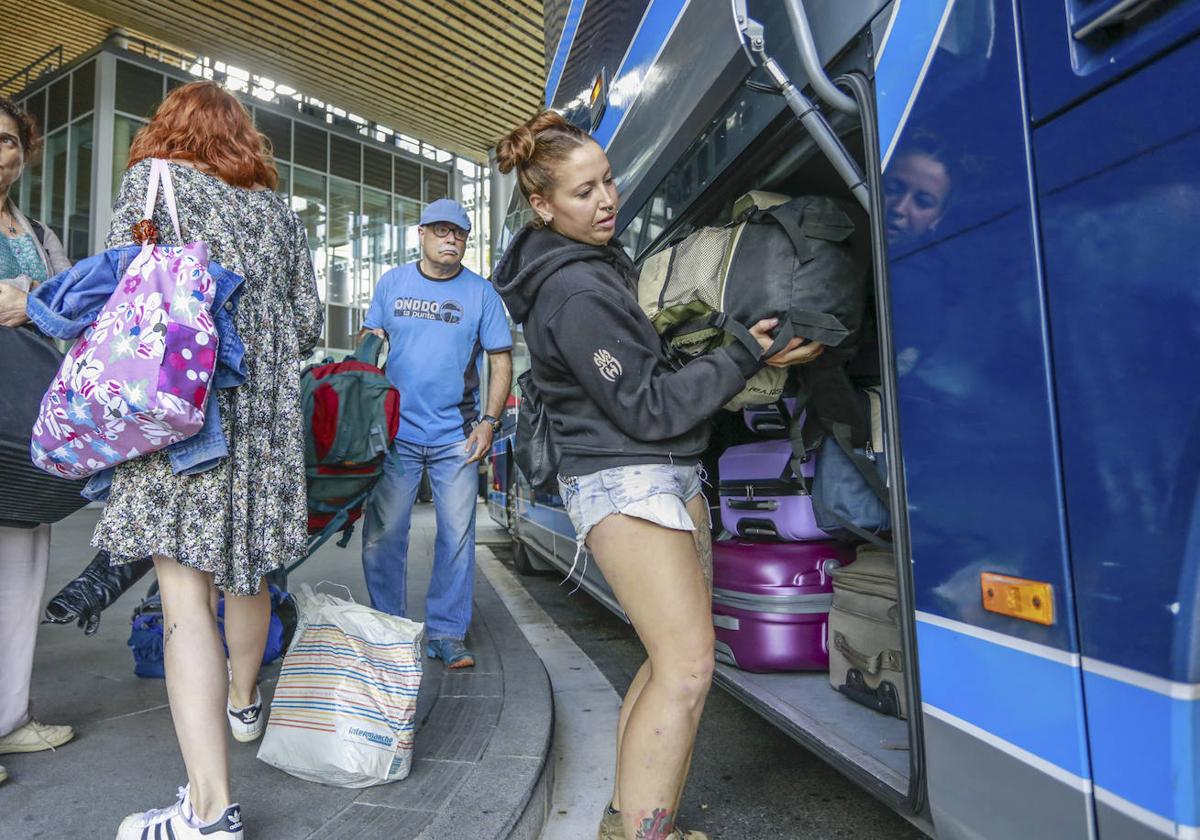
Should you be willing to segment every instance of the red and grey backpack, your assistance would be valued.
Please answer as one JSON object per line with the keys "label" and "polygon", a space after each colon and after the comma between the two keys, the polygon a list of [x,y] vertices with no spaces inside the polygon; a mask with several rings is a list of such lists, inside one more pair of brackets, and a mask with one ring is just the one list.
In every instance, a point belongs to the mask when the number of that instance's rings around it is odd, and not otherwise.
{"label": "red and grey backpack", "polygon": [[363,506],[372,488],[383,472],[383,464],[398,431],[400,418],[400,394],[375,363],[382,343],[378,336],[368,335],[354,354],[339,362],[328,360],[303,370],[301,382],[306,445],[305,456],[310,552],[338,531],[344,531],[343,546],[348,542],[354,522],[360,518]]}

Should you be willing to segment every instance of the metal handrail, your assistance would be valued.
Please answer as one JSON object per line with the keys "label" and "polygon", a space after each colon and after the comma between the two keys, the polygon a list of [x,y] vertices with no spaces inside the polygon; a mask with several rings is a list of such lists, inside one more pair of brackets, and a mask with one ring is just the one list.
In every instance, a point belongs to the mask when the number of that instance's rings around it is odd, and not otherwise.
{"label": "metal handrail", "polygon": [[803,0],[787,0],[786,9],[805,70],[815,93],[837,110],[850,114],[857,114],[859,109],[853,98],[839,90],[826,74],[820,60],[815,44]]}
{"label": "metal handrail", "polygon": [[[740,41],[752,64],[763,68],[790,108],[824,154],[860,205],[869,212],[872,206],[865,177],[855,161],[830,126],[820,111],[789,78],[777,61],[766,53],[763,25],[747,15],[745,0],[730,0]],[[820,75],[830,86],[836,88],[820,68]],[[858,109],[856,104],[852,113],[857,113]]]}

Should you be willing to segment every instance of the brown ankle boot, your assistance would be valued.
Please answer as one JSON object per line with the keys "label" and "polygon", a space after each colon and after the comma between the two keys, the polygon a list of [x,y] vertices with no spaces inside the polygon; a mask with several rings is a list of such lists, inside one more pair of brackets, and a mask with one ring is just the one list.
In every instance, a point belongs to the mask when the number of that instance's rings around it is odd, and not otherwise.
{"label": "brown ankle boot", "polygon": [[625,840],[625,836],[621,816],[619,812],[611,812],[607,807],[598,830],[597,840]]}

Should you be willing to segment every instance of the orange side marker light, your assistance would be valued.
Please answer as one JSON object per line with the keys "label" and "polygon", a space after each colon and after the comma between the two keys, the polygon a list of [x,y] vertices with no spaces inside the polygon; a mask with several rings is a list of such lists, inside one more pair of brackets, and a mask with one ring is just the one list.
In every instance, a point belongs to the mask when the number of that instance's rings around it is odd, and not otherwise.
{"label": "orange side marker light", "polygon": [[981,595],[984,609],[999,614],[1044,625],[1054,624],[1054,609],[1053,588],[1051,584],[992,573],[981,573]]}

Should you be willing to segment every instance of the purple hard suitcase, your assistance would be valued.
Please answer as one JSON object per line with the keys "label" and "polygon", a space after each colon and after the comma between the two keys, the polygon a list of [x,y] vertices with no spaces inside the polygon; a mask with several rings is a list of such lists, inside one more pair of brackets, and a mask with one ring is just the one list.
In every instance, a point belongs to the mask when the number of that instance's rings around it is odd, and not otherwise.
{"label": "purple hard suitcase", "polygon": [[853,561],[854,553],[838,543],[760,543],[737,541],[719,541],[713,544],[714,573],[713,614],[717,660],[751,672],[827,670],[829,666],[827,639],[828,614],[832,603],[832,570]]}
{"label": "purple hard suitcase", "polygon": [[[731,447],[724,452],[719,461],[720,516],[723,527],[740,537],[784,540],[788,541],[827,540],[829,536],[817,526],[810,496],[804,484],[795,477],[791,469],[792,448],[788,439],[763,441]],[[802,466],[803,475],[811,480],[815,470],[815,460],[811,459]]]}

